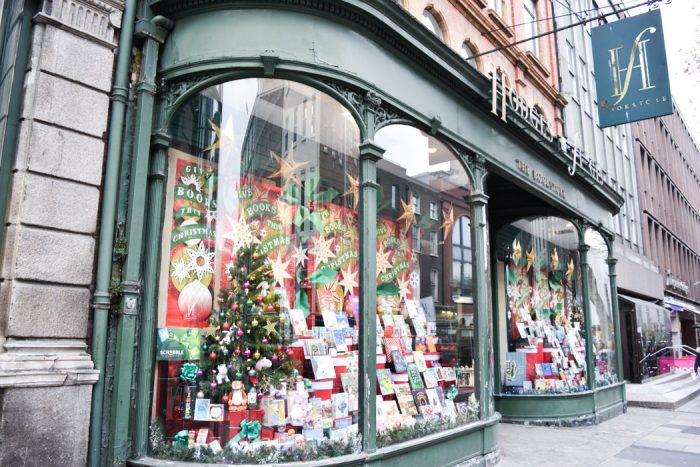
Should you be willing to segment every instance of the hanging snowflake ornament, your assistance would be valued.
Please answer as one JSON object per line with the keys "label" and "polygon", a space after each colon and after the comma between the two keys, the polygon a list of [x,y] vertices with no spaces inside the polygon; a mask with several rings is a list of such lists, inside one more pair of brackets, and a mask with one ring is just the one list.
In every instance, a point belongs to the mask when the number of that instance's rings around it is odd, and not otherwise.
{"label": "hanging snowflake ornament", "polygon": [[203,276],[208,273],[214,274],[212,262],[215,255],[215,253],[207,251],[203,243],[200,242],[196,249],[185,249],[190,259],[188,266],[188,271],[193,272],[197,275],[197,279],[201,281]]}
{"label": "hanging snowflake ornament", "polygon": [[190,270],[187,263],[181,258],[171,264],[172,271],[171,272],[171,277],[176,279],[180,282],[190,279]]}
{"label": "hanging snowflake ornament", "polygon": [[261,242],[256,236],[254,226],[247,222],[243,215],[239,217],[238,221],[234,221],[230,216],[227,216],[228,223],[231,226],[229,231],[223,236],[224,239],[233,241],[231,252],[231,256],[235,256],[241,248],[247,248],[255,244],[260,244]]}
{"label": "hanging snowflake ornament", "polygon": [[333,241],[333,237],[327,238],[322,237],[324,236],[320,236],[314,240],[314,247],[308,252],[315,256],[316,262],[317,264],[326,262],[331,259],[337,257],[331,250],[331,246]]}
{"label": "hanging snowflake ornament", "polygon": [[415,270],[410,273],[409,278],[409,283],[411,286],[413,290],[415,290],[419,287],[420,283],[420,277],[418,271],[415,271]]}

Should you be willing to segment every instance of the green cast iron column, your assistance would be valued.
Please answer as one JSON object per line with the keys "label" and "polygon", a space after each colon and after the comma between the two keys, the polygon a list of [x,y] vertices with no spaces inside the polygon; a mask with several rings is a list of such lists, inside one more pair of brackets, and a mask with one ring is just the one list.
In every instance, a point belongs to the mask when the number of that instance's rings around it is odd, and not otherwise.
{"label": "green cast iron column", "polygon": [[167,152],[171,138],[162,130],[153,136],[152,143],[153,154],[150,165],[146,225],[146,243],[144,263],[144,284],[142,310],[139,329],[139,351],[138,362],[134,446],[134,454],[138,456],[145,455],[147,451],[151,396],[154,358],[157,284],[157,272],[159,264],[160,240],[163,212],[164,186],[166,175]]}
{"label": "green cast iron column", "polygon": [[376,324],[377,317],[376,306],[376,252],[377,194],[379,187],[376,181],[376,165],[385,151],[371,141],[365,141],[359,145],[361,166],[360,183],[361,188],[360,197],[360,279],[361,315],[360,331],[360,374],[363,380],[360,384],[359,404],[360,408],[360,431],[362,435],[363,451],[368,452],[376,451],[376,345],[377,341]]}
{"label": "green cast iron column", "polygon": [[585,243],[582,229],[580,235],[579,252],[580,256],[583,299],[583,308],[584,322],[586,337],[585,347],[586,353],[585,359],[586,363],[586,383],[591,391],[595,388],[594,371],[594,361],[592,339],[592,326],[590,312],[590,299],[588,273],[589,275],[589,266],[587,257],[590,247]]}
{"label": "green cast iron column", "polygon": [[136,128],[129,197],[129,210],[127,218],[127,255],[123,270],[123,294],[117,326],[113,393],[109,431],[109,445],[107,453],[110,463],[123,462],[130,454],[130,423],[134,358],[137,317],[142,305],[142,295],[141,264],[144,241],[144,223],[152,125],[156,87],[155,82],[159,44],[154,38],[149,36],[144,43],[139,82],[136,87],[137,103]]}
{"label": "green cast iron column", "polygon": [[492,352],[491,290],[490,257],[488,238],[487,207],[489,197],[484,193],[484,179],[486,172],[483,157],[477,156],[473,158],[471,166],[474,178],[474,190],[469,199],[471,206],[471,226],[473,265],[475,325],[477,350],[475,357],[475,384],[476,396],[480,404],[480,420],[490,418],[494,412],[493,395],[493,375],[491,370]]}
{"label": "green cast iron column", "polygon": [[[612,240],[609,244],[609,256],[607,260],[609,271],[613,319],[615,336],[617,376],[620,382],[624,381],[623,370],[623,365],[621,349],[622,350],[618,299],[616,279],[616,264],[618,260],[613,257],[613,243]],[[623,402],[626,406],[626,390],[623,390]]]}

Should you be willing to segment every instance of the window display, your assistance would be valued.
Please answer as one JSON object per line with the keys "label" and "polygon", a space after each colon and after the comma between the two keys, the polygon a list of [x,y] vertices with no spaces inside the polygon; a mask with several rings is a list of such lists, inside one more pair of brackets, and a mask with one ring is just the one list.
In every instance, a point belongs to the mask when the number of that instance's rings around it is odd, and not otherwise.
{"label": "window display", "polygon": [[[417,437],[476,419],[479,404],[474,397],[473,324],[474,313],[471,296],[471,256],[469,230],[460,220],[469,218],[469,180],[463,166],[444,144],[412,127],[392,124],[376,134],[376,143],[387,151],[377,165],[377,176],[380,186],[376,247],[377,299],[377,421],[378,445],[382,446]],[[455,227],[460,248],[453,249]],[[429,206],[430,210],[420,211],[420,204]]]}
{"label": "window display", "polygon": [[358,221],[359,180],[358,169],[359,129],[348,111],[327,95],[303,85],[280,80],[248,79],[216,85],[197,94],[176,113],[172,122],[158,317],[158,359],[154,396],[154,420],[164,439],[159,448],[164,451],[196,449],[218,461],[269,463],[295,459],[308,451],[327,456],[347,454],[359,450],[358,417],[359,306]]}
{"label": "window display", "polygon": [[506,304],[505,317],[505,353],[501,355],[502,390],[504,394],[577,392],[588,389],[586,382],[586,363],[584,313],[583,314],[577,229],[565,219],[547,217],[520,220],[503,228],[498,235],[498,248],[506,252],[505,269]]}
{"label": "window display", "polygon": [[590,248],[588,253],[589,273],[588,283],[589,285],[590,315],[594,356],[594,379],[596,387],[600,387],[619,382],[616,368],[615,339],[610,281],[607,262],[608,248],[600,233],[588,228],[585,234],[585,242]]}

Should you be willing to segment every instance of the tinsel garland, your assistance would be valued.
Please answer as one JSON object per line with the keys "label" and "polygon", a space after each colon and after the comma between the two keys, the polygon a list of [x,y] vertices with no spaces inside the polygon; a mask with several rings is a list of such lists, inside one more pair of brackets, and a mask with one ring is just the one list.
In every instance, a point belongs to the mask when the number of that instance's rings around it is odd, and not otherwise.
{"label": "tinsel garland", "polygon": [[318,444],[310,443],[302,447],[298,446],[292,446],[285,448],[267,445],[258,446],[254,443],[235,449],[225,448],[216,454],[208,446],[198,446],[191,448],[185,448],[176,443],[166,441],[162,428],[159,423],[154,423],[150,428],[149,441],[152,455],[159,458],[178,461],[194,461],[199,463],[242,464],[274,464],[332,458],[361,452],[361,439],[359,435],[352,435],[345,439],[328,441]]}

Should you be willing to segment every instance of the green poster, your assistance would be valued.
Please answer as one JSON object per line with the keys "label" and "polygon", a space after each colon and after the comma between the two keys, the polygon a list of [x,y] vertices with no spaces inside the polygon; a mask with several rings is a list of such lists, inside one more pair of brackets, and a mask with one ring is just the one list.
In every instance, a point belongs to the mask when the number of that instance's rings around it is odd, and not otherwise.
{"label": "green poster", "polygon": [[201,328],[182,328],[167,327],[158,329],[157,344],[157,360],[200,360],[200,355],[201,333]]}

